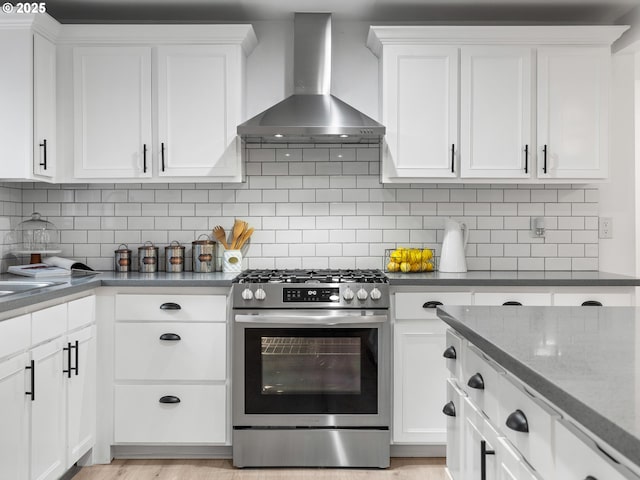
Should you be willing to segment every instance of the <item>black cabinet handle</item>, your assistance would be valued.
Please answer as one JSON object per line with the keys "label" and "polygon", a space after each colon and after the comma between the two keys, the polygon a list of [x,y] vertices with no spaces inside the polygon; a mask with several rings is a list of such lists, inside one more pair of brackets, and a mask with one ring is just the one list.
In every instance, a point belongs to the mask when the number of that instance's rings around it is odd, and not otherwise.
{"label": "black cabinet handle", "polygon": [[495,450],[487,450],[486,445],[486,441],[481,439],[480,446],[480,451],[481,467],[480,476],[481,480],[486,480],[486,455],[495,455]]}
{"label": "black cabinet handle", "polygon": [[173,333],[163,333],[159,338],[160,340],[169,341],[177,341],[181,340],[181,339],[180,335]]}
{"label": "black cabinet handle", "polygon": [[75,349],[75,367],[72,368],[71,366],[69,367],[71,371],[73,369],[76,376],[78,376],[79,353],[79,342],[80,341],[76,340],[75,345],[71,345],[71,348]]}
{"label": "black cabinet handle", "polygon": [[180,398],[176,396],[170,395],[166,395],[168,396],[164,396],[159,399],[159,403],[170,404],[176,404],[181,402]]}
{"label": "black cabinet handle", "polygon": [[480,390],[484,390],[485,386],[484,383],[483,378],[480,373],[477,373],[468,379],[467,385],[472,388]]}
{"label": "black cabinet handle", "polygon": [[590,475],[589,475],[583,480],[597,480],[597,478]]}
{"label": "black cabinet handle", "polygon": [[451,149],[451,172],[454,173],[455,173],[455,144],[452,144]]}
{"label": "black cabinet handle", "polygon": [[446,415],[452,417],[456,417],[456,410],[453,401],[449,401],[443,408],[442,412]]}
{"label": "black cabinet handle", "polygon": [[543,173],[546,174],[547,172],[547,147],[546,143],[543,147]]}
{"label": "black cabinet handle", "polygon": [[522,306],[522,303],[521,303],[517,301],[507,301],[503,303],[503,306]]}
{"label": "black cabinet handle", "polygon": [[528,422],[526,416],[521,410],[517,409],[507,417],[506,426],[515,431],[525,433],[529,432]]}
{"label": "black cabinet handle", "polygon": [[161,169],[163,173],[165,170],[165,145],[163,141],[161,144]]}
{"label": "black cabinet handle", "polygon": [[423,308],[435,308],[438,306],[444,305],[443,304],[443,303],[439,301],[428,301],[423,304]]}
{"label": "black cabinet handle", "polygon": [[449,359],[456,359],[457,357],[457,353],[454,346],[449,346],[443,353],[443,357]]}
{"label": "black cabinet handle", "polygon": [[165,310],[181,310],[181,306],[179,304],[172,302],[165,302],[167,303],[163,303],[160,307],[160,309]]}
{"label": "black cabinet handle", "polygon": [[593,300],[587,300],[582,303],[581,306],[603,306],[601,302]]}
{"label": "black cabinet handle", "polygon": [[44,170],[48,169],[47,168],[47,140],[45,139],[42,141],[44,142],[39,144],[40,147],[43,147],[43,161],[39,165],[43,167]]}
{"label": "black cabinet handle", "polygon": [[72,355],[71,351],[73,347],[72,346],[70,342],[68,342],[67,346],[62,349],[67,352],[67,361],[68,369],[64,370],[63,368],[63,373],[66,373],[68,378],[71,378],[71,373],[73,369],[72,366],[71,355]]}
{"label": "black cabinet handle", "polygon": [[24,393],[27,395],[31,395],[31,402],[35,401],[35,362],[36,361],[32,360],[30,362],[30,366],[25,367],[26,370],[30,370],[30,391]]}
{"label": "black cabinet handle", "polygon": [[525,157],[524,172],[527,173],[528,173],[528,162],[529,150],[528,143],[525,147],[524,151],[525,153]]}
{"label": "black cabinet handle", "polygon": [[143,173],[146,173],[147,171],[147,163],[146,159],[147,155],[147,148],[146,144],[143,144]]}

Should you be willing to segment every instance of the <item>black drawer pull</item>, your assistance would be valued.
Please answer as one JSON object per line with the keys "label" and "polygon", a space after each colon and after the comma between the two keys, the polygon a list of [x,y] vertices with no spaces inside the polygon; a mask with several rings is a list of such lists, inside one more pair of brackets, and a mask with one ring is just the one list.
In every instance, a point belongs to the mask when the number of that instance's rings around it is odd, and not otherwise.
{"label": "black drawer pull", "polygon": [[443,356],[444,358],[451,359],[455,359],[457,358],[457,354],[454,346],[450,346],[444,351]]}
{"label": "black drawer pull", "polygon": [[583,480],[597,480],[597,478],[590,475],[589,475]]}
{"label": "black drawer pull", "polygon": [[517,409],[507,417],[506,426],[515,431],[525,433],[529,432],[528,422],[526,416],[521,410]]}
{"label": "black drawer pull", "polygon": [[443,408],[442,412],[446,415],[452,417],[456,417],[456,410],[453,401],[449,401]]}
{"label": "black drawer pull", "polygon": [[486,441],[482,440],[480,443],[480,447],[481,451],[480,450],[481,467],[480,476],[481,480],[486,480],[486,455],[495,455],[495,450],[487,450],[486,445]]}
{"label": "black drawer pull", "polygon": [[43,149],[43,162],[39,163],[39,165],[43,167],[44,170],[47,170],[47,140],[43,138],[43,143],[40,143],[39,146],[44,148]]}
{"label": "black drawer pull", "polygon": [[439,306],[443,305],[443,303],[439,301],[428,301],[423,304],[423,308],[437,308],[437,306]]}
{"label": "black drawer pull", "polygon": [[159,338],[160,340],[169,341],[177,341],[181,340],[181,339],[180,335],[173,333],[163,333]]}
{"label": "black drawer pull", "polygon": [[79,341],[77,340],[76,339],[75,344],[70,347],[75,349],[75,367],[69,367],[69,370],[74,370],[76,376],[78,376],[79,352]]}
{"label": "black drawer pull", "polygon": [[587,300],[582,303],[581,306],[603,306],[603,304],[601,302],[593,300]]}
{"label": "black drawer pull", "polygon": [[71,365],[72,365],[71,358],[71,351],[73,347],[69,341],[66,348],[65,346],[63,349],[63,351],[67,352],[67,361],[68,369],[66,370],[63,369],[63,373],[66,373],[68,378],[71,378],[71,373],[73,369]]}
{"label": "black drawer pull", "polygon": [[30,386],[31,390],[27,392],[25,392],[26,395],[30,395],[31,397],[31,402],[35,401],[35,362],[36,361],[32,360],[30,362],[30,366],[25,367],[26,370],[30,370]]}
{"label": "black drawer pull", "polygon": [[163,303],[160,307],[160,309],[165,310],[181,310],[181,306],[179,304],[172,302],[165,302],[167,303]]}
{"label": "black drawer pull", "polygon": [[522,303],[521,303],[517,301],[507,301],[503,303],[503,306],[522,306]]}
{"label": "black drawer pull", "polygon": [[176,396],[171,395],[167,395],[160,398],[159,401],[160,403],[169,404],[176,404],[181,402],[180,398]]}
{"label": "black drawer pull", "polygon": [[477,373],[468,379],[467,385],[472,388],[482,390],[485,388],[483,378],[480,373]]}

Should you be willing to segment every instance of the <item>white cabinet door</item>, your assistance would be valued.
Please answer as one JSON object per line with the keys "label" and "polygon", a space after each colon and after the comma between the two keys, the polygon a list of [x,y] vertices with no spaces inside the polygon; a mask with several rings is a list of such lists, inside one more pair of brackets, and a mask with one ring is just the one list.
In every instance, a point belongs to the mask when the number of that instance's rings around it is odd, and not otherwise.
{"label": "white cabinet door", "polygon": [[1,470],[0,478],[10,480],[22,480],[27,478],[28,474],[28,403],[31,397],[25,394],[25,386],[29,385],[30,371],[24,369],[28,362],[28,354],[23,353],[0,363],[0,399],[2,399],[2,407],[0,411],[0,461]]}
{"label": "white cabinet door", "polygon": [[443,413],[446,415],[447,429],[447,439],[446,462],[449,475],[455,480],[462,480],[462,457],[464,450],[463,440],[464,432],[464,394],[458,387],[454,379],[447,379],[447,403],[443,409]]}
{"label": "white cabinet door", "polygon": [[34,398],[31,404],[31,426],[30,439],[31,462],[30,480],[41,480],[58,479],[65,470],[64,454],[65,424],[63,369],[63,345],[62,338],[58,338],[35,348],[31,351],[34,369],[31,373],[35,376]]}
{"label": "white cabinet door", "polygon": [[608,102],[610,78],[610,49],[606,47],[540,47],[538,51],[538,66],[537,111],[538,119],[537,164],[538,176],[544,178],[606,178],[608,171]]}
{"label": "white cabinet door", "polygon": [[393,417],[393,442],[398,443],[446,444],[446,416],[441,412],[446,399],[445,385],[448,373],[443,356],[446,342],[445,338],[446,326],[439,318],[432,320],[397,320],[394,329],[394,377],[393,394],[394,398]]}
{"label": "white cabinet door", "polygon": [[92,325],[67,336],[67,347],[71,347],[71,368],[65,378],[67,393],[66,415],[67,421],[67,448],[65,469],[69,468],[94,445],[96,428],[96,349],[95,326]]}
{"label": "white cabinet door", "polygon": [[387,128],[386,139],[387,147],[383,153],[383,175],[393,181],[393,177],[400,178],[455,178],[457,174],[456,156],[458,151],[458,48],[445,46],[407,45],[397,46],[384,46],[382,76],[382,122]]}
{"label": "white cabinet door", "polygon": [[462,457],[462,478],[466,480],[474,480],[478,479],[493,480],[498,479],[498,469],[499,461],[497,448],[499,435],[497,431],[493,428],[480,411],[476,409],[472,401],[468,398],[464,398],[464,424],[463,428],[464,436],[463,442],[464,450]]}
{"label": "white cabinet door", "polygon": [[101,46],[99,47],[74,47],[73,57],[74,85],[74,130],[75,136],[74,173],[77,178],[146,178],[152,176],[151,77],[151,47]]}
{"label": "white cabinet door", "polygon": [[34,34],[34,118],[34,139],[33,170],[34,174],[51,178],[55,176],[56,154],[56,46],[51,42],[38,34]]}
{"label": "white cabinet door", "polygon": [[532,49],[527,47],[493,46],[461,47],[461,177],[490,178],[529,178],[531,170],[532,110]]}
{"label": "white cabinet door", "polygon": [[241,82],[234,47],[214,45],[158,46],[157,53],[158,118],[158,137],[160,157],[159,176],[231,176],[240,172],[238,161],[241,157],[236,154],[236,126],[240,121],[237,102],[235,98],[240,91]]}

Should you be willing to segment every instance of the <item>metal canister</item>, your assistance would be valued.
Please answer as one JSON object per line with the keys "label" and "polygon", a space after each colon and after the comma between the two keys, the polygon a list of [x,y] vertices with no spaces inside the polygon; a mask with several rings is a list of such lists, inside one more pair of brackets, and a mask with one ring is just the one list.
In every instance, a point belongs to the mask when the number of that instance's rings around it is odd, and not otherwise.
{"label": "metal canister", "polygon": [[165,268],[166,272],[170,272],[177,273],[182,272],[184,267],[184,261],[185,247],[180,244],[179,242],[174,240],[169,245],[165,247]]}
{"label": "metal canister", "polygon": [[139,271],[145,273],[153,273],[157,272],[158,262],[158,247],[154,246],[152,242],[148,241],[143,245],[145,246],[138,247],[138,257]]}
{"label": "metal canister", "polygon": [[[215,271],[216,253],[216,242],[210,239],[209,235],[203,234],[198,237],[198,239],[192,242],[192,268],[193,272],[202,273],[207,273]],[[206,238],[201,240],[202,236]]]}
{"label": "metal canister", "polygon": [[117,250],[114,251],[115,269],[116,272],[127,272],[131,271],[132,263],[132,253],[126,244],[120,244]]}

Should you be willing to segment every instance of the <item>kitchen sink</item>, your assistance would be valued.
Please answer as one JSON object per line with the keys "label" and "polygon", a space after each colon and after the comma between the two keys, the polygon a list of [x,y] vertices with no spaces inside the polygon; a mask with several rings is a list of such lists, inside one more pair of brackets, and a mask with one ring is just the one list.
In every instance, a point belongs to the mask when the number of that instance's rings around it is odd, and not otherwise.
{"label": "kitchen sink", "polygon": [[4,280],[0,280],[0,297],[14,294],[23,293],[60,284],[64,282],[44,281],[22,281]]}

